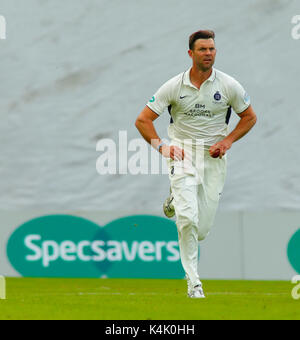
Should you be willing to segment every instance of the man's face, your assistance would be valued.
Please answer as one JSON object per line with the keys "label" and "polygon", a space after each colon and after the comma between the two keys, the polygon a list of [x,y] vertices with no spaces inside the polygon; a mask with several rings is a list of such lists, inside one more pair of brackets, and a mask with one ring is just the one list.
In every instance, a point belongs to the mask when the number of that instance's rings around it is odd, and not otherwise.
{"label": "man's face", "polygon": [[216,52],[215,43],[213,39],[199,39],[195,41],[193,50],[189,50],[189,54],[192,59],[194,64],[202,71],[208,71],[213,66],[215,62]]}

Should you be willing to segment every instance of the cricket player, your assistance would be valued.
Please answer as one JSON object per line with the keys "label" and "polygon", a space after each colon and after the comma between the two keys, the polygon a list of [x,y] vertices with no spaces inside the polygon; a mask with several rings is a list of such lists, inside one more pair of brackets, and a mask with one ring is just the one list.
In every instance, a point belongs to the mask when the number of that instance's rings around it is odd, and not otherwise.
{"label": "cricket player", "polygon": [[[205,298],[198,271],[198,242],[206,238],[213,224],[226,175],[226,154],[234,142],[246,135],[256,122],[256,115],[250,103],[250,98],[240,83],[230,76],[214,68],[216,52],[214,31],[202,31],[194,32],[190,37],[188,54],[192,60],[192,67],[168,81],[157,91],[136,120],[136,126],[143,137],[167,159],[171,186],[171,195],[164,204],[164,210],[167,216],[172,217],[176,212],[176,221],[178,232],[181,261],[186,274],[188,286],[188,296],[192,298]],[[170,145],[164,144],[157,133],[153,123],[167,108],[171,116],[171,121],[168,132],[171,141]],[[232,108],[240,119],[234,130],[229,134],[228,125]]]}

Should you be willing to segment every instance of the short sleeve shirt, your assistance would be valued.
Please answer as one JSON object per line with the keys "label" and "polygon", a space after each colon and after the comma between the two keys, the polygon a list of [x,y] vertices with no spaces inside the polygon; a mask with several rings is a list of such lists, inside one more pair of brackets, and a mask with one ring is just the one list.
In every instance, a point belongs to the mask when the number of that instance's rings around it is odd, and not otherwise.
{"label": "short sleeve shirt", "polygon": [[168,107],[171,118],[171,129],[169,129],[169,138],[183,141],[184,139],[201,140],[205,145],[210,146],[221,140],[228,135],[228,124],[232,108],[238,114],[244,112],[250,105],[250,98],[240,83],[228,75],[220,71],[213,69],[211,76],[203,83],[199,89],[190,82],[190,69],[167,81],[155,94],[150,100],[147,105],[150,109],[158,115],[162,115]]}

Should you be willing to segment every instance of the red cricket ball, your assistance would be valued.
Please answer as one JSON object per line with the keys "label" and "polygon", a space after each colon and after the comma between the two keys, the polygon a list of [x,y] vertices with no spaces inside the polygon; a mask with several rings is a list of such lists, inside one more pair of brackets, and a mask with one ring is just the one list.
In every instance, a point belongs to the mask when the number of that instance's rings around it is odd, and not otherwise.
{"label": "red cricket ball", "polygon": [[211,157],[216,158],[218,158],[220,155],[220,149],[217,149],[211,156]]}

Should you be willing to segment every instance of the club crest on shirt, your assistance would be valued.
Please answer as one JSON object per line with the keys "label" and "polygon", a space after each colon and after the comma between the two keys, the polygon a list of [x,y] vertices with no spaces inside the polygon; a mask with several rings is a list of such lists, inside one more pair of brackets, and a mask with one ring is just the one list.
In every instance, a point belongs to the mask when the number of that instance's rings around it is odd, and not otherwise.
{"label": "club crest on shirt", "polygon": [[217,91],[214,96],[214,98],[216,101],[220,101],[222,98],[222,97],[219,91]]}

